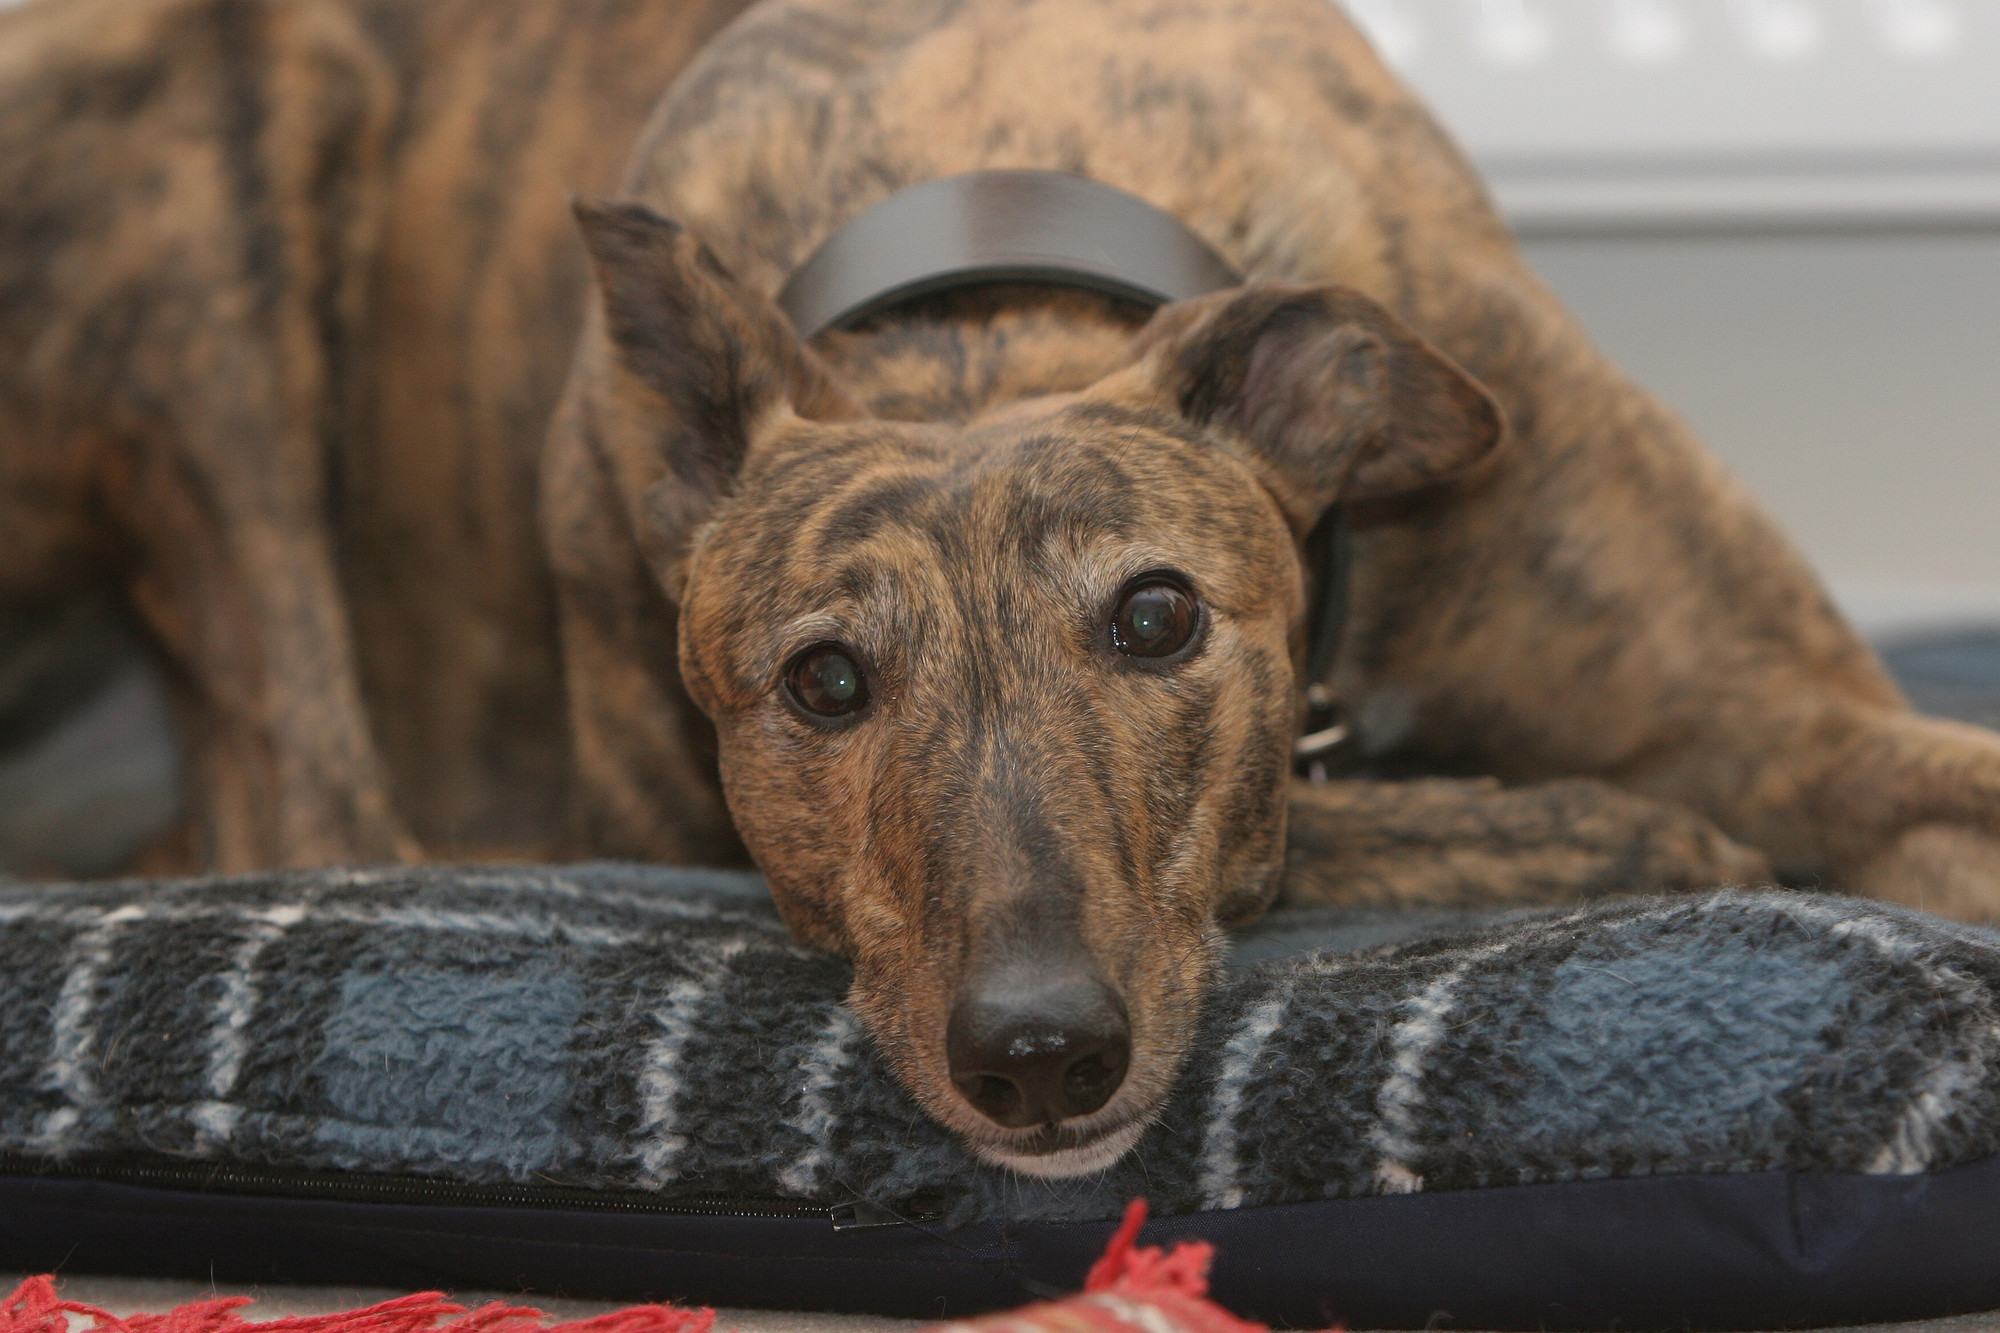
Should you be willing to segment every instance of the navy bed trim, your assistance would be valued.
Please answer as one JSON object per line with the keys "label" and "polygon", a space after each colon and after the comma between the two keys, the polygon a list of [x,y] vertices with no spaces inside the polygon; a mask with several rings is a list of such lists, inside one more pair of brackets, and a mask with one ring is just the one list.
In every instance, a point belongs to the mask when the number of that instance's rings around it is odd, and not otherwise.
{"label": "navy bed trim", "polygon": [[[1149,1243],[1199,1236],[1217,1244],[1214,1295],[1238,1312],[1290,1327],[1411,1328],[1770,1328],[1932,1317],[2000,1307],[2000,1158],[1930,1176],[1892,1177],[1769,1172],[1580,1182],[1319,1201],[1159,1219],[1144,1232]],[[1073,1290],[1111,1230],[1110,1222],[978,1224],[948,1231],[906,1226],[837,1230],[828,1219],[610,1214],[569,1210],[358,1203],[197,1193],[72,1178],[0,1177],[0,1268],[211,1278],[220,1283],[286,1282],[531,1291],[548,1295],[847,1310],[925,1318],[956,1317]]]}

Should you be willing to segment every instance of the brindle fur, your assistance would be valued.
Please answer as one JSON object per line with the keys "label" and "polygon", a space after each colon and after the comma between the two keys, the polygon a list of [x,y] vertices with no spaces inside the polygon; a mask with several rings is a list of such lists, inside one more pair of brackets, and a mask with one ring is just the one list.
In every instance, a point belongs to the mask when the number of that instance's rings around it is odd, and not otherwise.
{"label": "brindle fur", "polygon": [[0,612],[19,620],[94,583],[116,583],[142,611],[174,670],[193,770],[185,835],[154,862],[231,869],[416,855],[548,855],[564,823],[570,765],[550,583],[534,516],[539,448],[579,324],[587,271],[567,205],[573,191],[608,191],[661,88],[740,5],[603,0],[61,0],[0,15]]}
{"label": "brindle fur", "polygon": [[[0,604],[24,617],[109,581],[126,591],[175,669],[196,772],[180,863],[229,869],[409,856],[607,854],[726,861],[749,844],[798,934],[855,958],[855,1003],[917,1097],[986,1153],[1031,1170],[1083,1170],[1129,1143],[1172,1077],[1225,922],[1260,911],[1284,871],[1295,895],[1346,901],[1550,901],[1633,886],[1689,887],[1768,872],[1983,918],[2000,907],[2000,737],[1914,716],[1777,532],[1669,413],[1611,368],[1526,268],[1456,150],[1325,0],[1240,5],[1129,0],[769,0],[725,28],[736,3],[601,0],[54,0],[0,20]],[[904,186],[992,166],[1072,170],[1133,192],[1177,215],[1252,279],[1247,289],[1147,314],[1099,296],[1014,286],[928,299],[800,347],[768,297],[835,227]],[[942,1018],[961,975],[994,950],[1034,950],[1058,936],[1087,946],[1132,1011],[1133,1075],[1103,1112],[1053,1131],[998,1131],[953,1095],[942,1059]],[[1284,790],[1284,748],[1299,722],[1306,532],[1327,503],[1344,505],[1356,538],[1352,617],[1334,679],[1358,733],[1346,772],[1311,788]],[[1187,573],[1207,606],[1200,650],[1172,672],[1135,670],[1102,639],[1107,597],[1153,564]],[[786,655],[818,635],[852,641],[878,682],[873,713],[837,732],[805,723],[774,689]],[[630,203],[582,208],[595,287],[567,198],[616,192]]]}

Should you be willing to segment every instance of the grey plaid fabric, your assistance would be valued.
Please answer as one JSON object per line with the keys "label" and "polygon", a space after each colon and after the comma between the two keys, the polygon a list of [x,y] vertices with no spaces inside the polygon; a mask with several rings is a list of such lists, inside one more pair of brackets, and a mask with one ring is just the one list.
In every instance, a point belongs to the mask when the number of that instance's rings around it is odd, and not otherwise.
{"label": "grey plaid fabric", "polygon": [[1609,901],[1566,912],[1477,919],[1304,910],[1282,913],[1243,937],[1169,1107],[1131,1156],[1096,1179],[1041,1183],[978,1165],[896,1087],[843,1003],[845,965],[791,944],[754,877],[661,869],[588,866],[513,870],[406,869],[47,888],[0,884],[0,1148],[14,1168],[147,1157],[273,1169],[414,1174],[464,1182],[841,1203],[859,1198],[941,1212],[950,1220],[1106,1217],[1141,1192],[1167,1213],[1343,1196],[1653,1174],[1791,1169],[1902,1174],[1937,1171],[1993,1154],[2000,1136],[2000,936],[1857,900],[1774,891]]}

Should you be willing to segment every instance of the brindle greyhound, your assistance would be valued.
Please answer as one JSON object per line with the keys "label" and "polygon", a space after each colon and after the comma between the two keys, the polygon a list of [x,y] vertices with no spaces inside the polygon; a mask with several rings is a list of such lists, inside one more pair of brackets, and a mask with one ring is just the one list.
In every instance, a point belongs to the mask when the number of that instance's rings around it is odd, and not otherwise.
{"label": "brindle greyhound", "polygon": [[[1607,364],[1525,267],[1458,152],[1326,1],[770,0],[747,13],[699,0],[42,0],[0,21],[0,600],[22,624],[103,583],[123,590],[176,673],[193,775],[185,836],[152,860],[229,869],[431,855],[754,856],[798,936],[854,959],[853,1002],[917,1099],[990,1159],[1053,1175],[1113,1159],[1161,1104],[1228,925],[1279,893],[1351,901],[1533,901],[1778,874],[1978,918],[2000,905],[2000,737],[1914,716],[1773,527],[1668,413]],[[1161,310],[1030,282],[925,298],[802,344],[770,297],[842,223],[909,186],[987,167],[1058,170],[1119,187],[1173,214],[1250,280]],[[1352,530],[1351,612],[1332,682],[1355,725],[1347,772],[1317,787],[1289,781],[1310,577],[1301,544],[1331,506]]]}

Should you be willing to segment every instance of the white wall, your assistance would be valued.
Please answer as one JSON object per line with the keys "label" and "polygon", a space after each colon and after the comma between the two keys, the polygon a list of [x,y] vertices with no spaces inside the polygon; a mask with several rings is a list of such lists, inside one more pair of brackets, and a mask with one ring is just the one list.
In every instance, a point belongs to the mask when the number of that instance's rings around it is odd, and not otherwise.
{"label": "white wall", "polygon": [[1539,269],[1618,362],[1682,413],[1779,517],[1857,619],[1876,631],[1970,617],[2000,623],[2000,13],[2000,0],[1347,0],[1348,6],[1473,153]]}
{"label": "white wall", "polygon": [[2000,232],[1981,234],[1761,235],[1543,240],[1526,245],[1531,259],[1622,367],[1677,409],[1780,519],[1856,618],[1873,628],[1964,617],[2000,621]]}

